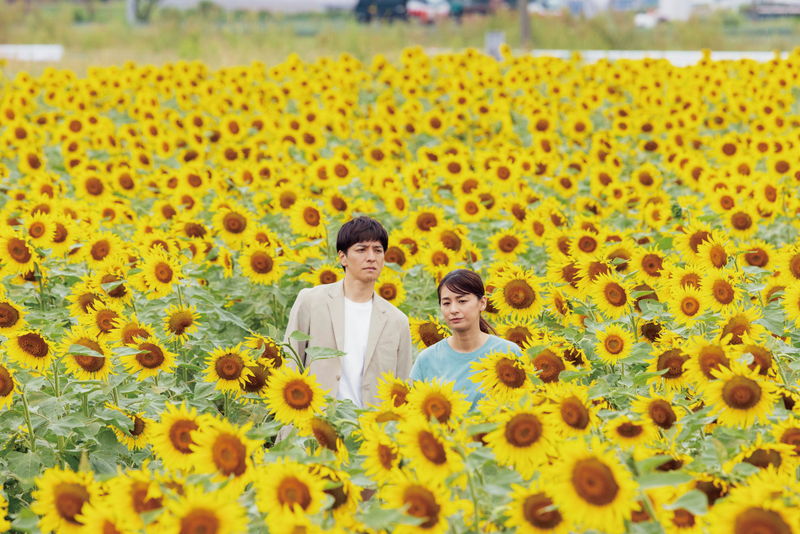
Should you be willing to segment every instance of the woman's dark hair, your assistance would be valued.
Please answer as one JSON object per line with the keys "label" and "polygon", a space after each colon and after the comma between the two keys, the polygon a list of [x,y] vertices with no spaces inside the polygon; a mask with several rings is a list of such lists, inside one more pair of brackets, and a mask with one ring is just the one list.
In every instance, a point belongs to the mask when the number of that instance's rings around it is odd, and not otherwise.
{"label": "woman's dark hair", "polygon": [[376,220],[366,216],[359,216],[347,222],[339,229],[336,242],[337,251],[347,252],[350,247],[360,242],[376,241],[380,242],[384,249],[388,249],[388,234],[385,228]]}
{"label": "woman's dark hair", "polygon": [[[437,288],[437,294],[441,302],[441,291],[443,287],[447,287],[451,291],[459,295],[473,294],[480,300],[486,294],[482,280],[478,274],[468,269],[457,269],[450,272],[442,278]],[[495,330],[481,315],[480,320],[480,330],[485,333],[497,334]]]}

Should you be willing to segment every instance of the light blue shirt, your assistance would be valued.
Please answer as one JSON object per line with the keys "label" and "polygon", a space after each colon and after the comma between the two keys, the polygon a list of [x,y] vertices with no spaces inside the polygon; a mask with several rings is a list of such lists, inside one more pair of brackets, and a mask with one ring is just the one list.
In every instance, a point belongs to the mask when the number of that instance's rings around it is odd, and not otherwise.
{"label": "light blue shirt", "polygon": [[483,396],[478,389],[479,384],[469,378],[476,372],[472,369],[471,364],[480,360],[488,354],[496,352],[513,353],[519,356],[523,355],[518,345],[494,335],[490,335],[486,342],[477,350],[467,353],[458,352],[452,349],[445,338],[423,350],[418,356],[411,369],[410,376],[411,380],[428,380],[437,379],[454,382],[454,389],[466,395],[469,402],[473,404]]}

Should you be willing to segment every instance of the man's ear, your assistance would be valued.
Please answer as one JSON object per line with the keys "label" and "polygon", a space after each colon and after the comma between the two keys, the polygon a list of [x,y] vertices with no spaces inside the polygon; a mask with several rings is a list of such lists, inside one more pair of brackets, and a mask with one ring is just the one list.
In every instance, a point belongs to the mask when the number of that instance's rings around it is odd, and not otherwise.
{"label": "man's ear", "polygon": [[338,251],[337,253],[339,261],[339,263],[344,267],[348,266],[347,265],[347,259],[346,254],[342,251]]}

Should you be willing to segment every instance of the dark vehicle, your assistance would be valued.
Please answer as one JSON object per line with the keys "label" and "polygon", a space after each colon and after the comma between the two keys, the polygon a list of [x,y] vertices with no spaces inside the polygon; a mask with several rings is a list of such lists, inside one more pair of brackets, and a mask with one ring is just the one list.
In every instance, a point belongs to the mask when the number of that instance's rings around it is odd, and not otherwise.
{"label": "dark vehicle", "polygon": [[457,18],[465,15],[476,14],[487,15],[493,12],[490,0],[448,0],[451,7],[451,15]]}
{"label": "dark vehicle", "polygon": [[406,8],[407,0],[359,0],[354,9],[358,21],[364,23],[369,23],[374,19],[378,19],[391,21],[396,20],[407,20],[408,16]]}

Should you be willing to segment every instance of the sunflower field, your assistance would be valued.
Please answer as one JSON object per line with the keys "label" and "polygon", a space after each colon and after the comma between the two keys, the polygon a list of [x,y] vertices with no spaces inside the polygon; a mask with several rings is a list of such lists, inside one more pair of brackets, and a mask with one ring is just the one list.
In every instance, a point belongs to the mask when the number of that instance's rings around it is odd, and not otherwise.
{"label": "sunflower field", "polygon": [[[800,533],[800,388],[800,223],[800,50],[769,62],[704,60],[680,69],[663,60],[583,62],[505,54],[499,61],[473,50],[433,56],[409,47],[394,61],[378,55],[366,64],[350,56],[211,69],[200,62],[91,68],[83,77],[65,69],[0,77],[0,275],[0,474],[0,531],[123,534],[139,532],[193,534],[267,532],[779,534]],[[481,272],[490,293],[489,322],[526,355],[491,354],[473,368],[484,397],[473,407],[447,382],[407,382],[385,374],[379,388],[380,404],[363,410],[325,396],[313,377],[296,366],[283,330],[299,289],[341,279],[332,239],[341,224],[356,214],[375,216],[391,231],[386,266],[375,290],[410,316],[413,341],[420,350],[448,335],[438,316],[436,281],[449,270],[463,266]],[[286,439],[275,438],[287,424],[293,429]]]}

